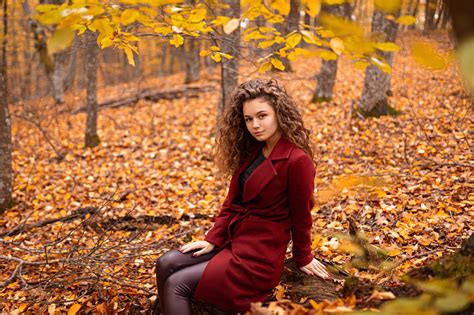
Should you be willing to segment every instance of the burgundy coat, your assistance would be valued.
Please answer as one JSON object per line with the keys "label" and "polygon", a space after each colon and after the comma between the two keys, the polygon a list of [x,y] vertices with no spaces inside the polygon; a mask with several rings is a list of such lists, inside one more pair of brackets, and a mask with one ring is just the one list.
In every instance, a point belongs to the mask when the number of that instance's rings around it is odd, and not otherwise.
{"label": "burgundy coat", "polygon": [[243,187],[243,206],[232,203],[240,192],[238,180],[240,175],[256,157],[265,142],[257,143],[250,152],[249,159],[245,161],[233,175],[228,193],[213,226],[205,236],[205,240],[216,245],[220,251],[210,260],[205,269],[194,294],[195,298],[217,306],[223,310],[243,312],[250,310],[250,302],[264,301],[278,283],[283,270],[285,255],[291,232],[293,240],[293,256],[297,265],[301,267],[310,263],[313,257],[311,250],[311,229],[312,225],[311,210],[314,204],[313,198],[315,169],[311,159],[304,151],[286,139],[281,137],[268,158],[263,161],[250,175]]}

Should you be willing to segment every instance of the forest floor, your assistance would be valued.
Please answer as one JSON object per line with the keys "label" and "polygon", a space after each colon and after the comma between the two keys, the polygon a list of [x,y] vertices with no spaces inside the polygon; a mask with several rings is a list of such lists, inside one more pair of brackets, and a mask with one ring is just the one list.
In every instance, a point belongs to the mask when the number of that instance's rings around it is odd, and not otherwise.
{"label": "forest floor", "polygon": [[[81,93],[71,94],[60,108],[53,106],[50,99],[13,105],[13,136],[14,198],[18,203],[0,218],[0,283],[11,277],[11,283],[0,289],[0,312],[14,313],[105,312],[149,312],[156,295],[154,262],[161,254],[186,242],[202,238],[225,197],[229,179],[217,177],[212,158],[219,72],[209,75],[203,70],[202,84],[215,84],[216,91],[200,93],[198,98],[182,98],[155,102],[141,101],[132,106],[100,110],[97,130],[102,143],[94,149],[84,149],[85,114],[64,113],[83,106],[85,99]],[[393,68],[391,105],[403,112],[401,116],[362,120],[351,116],[351,107],[360,97],[364,72],[355,69],[349,60],[341,57],[333,102],[318,104],[310,103],[320,62],[315,59],[295,61],[293,73],[257,73],[249,66],[244,66],[240,80],[273,75],[284,85],[300,106],[307,127],[311,129],[318,159],[316,186],[317,204],[313,210],[313,248],[317,257],[342,265],[351,274],[377,283],[397,285],[406,271],[454,251],[474,229],[473,208],[472,103],[464,90],[458,67],[454,64],[442,70],[425,69],[412,60],[408,46],[411,41],[425,38],[413,33],[403,33],[398,40],[402,48],[396,55]],[[349,217],[354,219],[365,233],[370,243],[386,250],[396,266],[388,272],[374,268],[362,272],[349,264],[353,253],[350,246],[336,235],[347,234]],[[183,74],[163,78],[146,79],[139,86],[165,88],[182,85]],[[137,83],[100,89],[99,100],[137,91]],[[446,32],[431,35],[439,48],[446,51],[452,48]],[[349,298],[338,302],[338,306],[353,310],[361,301]],[[35,227],[30,224],[50,219],[66,217],[70,219]],[[19,226],[25,229],[14,235],[3,235]],[[326,312],[335,306],[327,303]]]}

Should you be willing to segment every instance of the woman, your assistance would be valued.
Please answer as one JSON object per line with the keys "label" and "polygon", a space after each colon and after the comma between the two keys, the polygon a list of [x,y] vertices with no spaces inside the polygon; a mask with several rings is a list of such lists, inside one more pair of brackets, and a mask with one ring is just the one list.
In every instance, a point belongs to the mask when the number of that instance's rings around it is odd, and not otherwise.
{"label": "woman", "polygon": [[178,250],[171,250],[158,259],[156,267],[160,306],[163,314],[191,314],[191,302],[193,298],[212,304],[225,311],[234,312],[249,311],[251,302],[264,301],[278,283],[283,269],[286,249],[291,236],[293,243],[293,257],[298,267],[308,275],[316,275],[326,279],[330,277],[323,264],[314,258],[311,252],[311,210],[314,204],[313,196],[315,171],[309,130],[305,128],[295,103],[275,79],[268,80],[251,80],[238,86],[231,97],[217,141],[217,164],[224,173],[233,174],[228,193],[213,226],[205,235],[204,240],[186,244]]}

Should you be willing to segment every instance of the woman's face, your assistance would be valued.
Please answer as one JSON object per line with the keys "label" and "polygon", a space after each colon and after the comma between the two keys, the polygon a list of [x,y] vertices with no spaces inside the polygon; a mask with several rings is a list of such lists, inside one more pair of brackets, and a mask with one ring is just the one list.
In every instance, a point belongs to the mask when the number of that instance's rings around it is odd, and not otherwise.
{"label": "woman's face", "polygon": [[276,114],[272,106],[265,99],[261,98],[257,98],[255,99],[249,100],[243,103],[243,114],[247,129],[258,141],[265,141],[273,137],[275,137],[279,134]]}

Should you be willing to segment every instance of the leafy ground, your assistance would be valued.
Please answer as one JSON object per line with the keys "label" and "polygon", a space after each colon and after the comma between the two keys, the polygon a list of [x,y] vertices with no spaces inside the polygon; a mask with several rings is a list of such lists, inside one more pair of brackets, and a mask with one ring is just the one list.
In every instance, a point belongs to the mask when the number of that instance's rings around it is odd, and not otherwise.
{"label": "leafy ground", "polygon": [[[215,115],[218,93],[205,91],[197,98],[165,100],[154,102],[141,101],[133,106],[100,111],[98,130],[102,143],[94,149],[83,149],[84,114],[60,114],[83,106],[84,95],[70,94],[63,108],[54,108],[49,100],[13,105],[14,173],[14,196],[18,204],[0,218],[0,235],[24,225],[25,232],[0,238],[0,281],[11,282],[0,290],[0,309],[8,313],[50,313],[92,311],[101,313],[125,311],[148,312],[156,296],[154,262],[163,252],[204,235],[225,196],[229,179],[216,178],[211,156],[214,140]],[[474,200],[472,177],[472,104],[463,88],[458,69],[453,65],[443,70],[423,69],[412,61],[407,44],[420,36],[406,32],[399,41],[403,49],[395,55],[391,104],[404,112],[401,116],[363,120],[351,117],[351,105],[359,98],[364,72],[356,71],[348,60],[341,58],[333,103],[309,104],[316,81],[311,78],[318,72],[319,60],[302,60],[294,63],[295,73],[275,75],[300,105],[307,125],[312,129],[319,161],[317,172],[317,206],[313,209],[314,227],[314,250],[320,258],[344,265],[351,274],[382,284],[398,285],[401,275],[415,266],[422,265],[454,250],[474,229],[472,204]],[[352,256],[352,248],[334,235],[347,233],[349,216],[356,220],[372,244],[387,250],[396,266],[389,272],[374,268],[361,272],[348,264]],[[141,83],[141,87],[150,86],[166,88],[181,84],[183,77],[179,74],[168,78],[149,79]],[[349,310],[362,302],[351,297],[332,303],[313,304],[315,308]],[[99,100],[137,90],[137,84],[101,89]],[[70,216],[81,211],[85,215],[39,227],[28,225],[43,220]],[[452,47],[445,33],[436,33],[431,36],[443,50]],[[204,77],[201,83],[219,85],[217,68],[215,73]],[[257,76],[253,68],[245,67],[241,80]]]}

